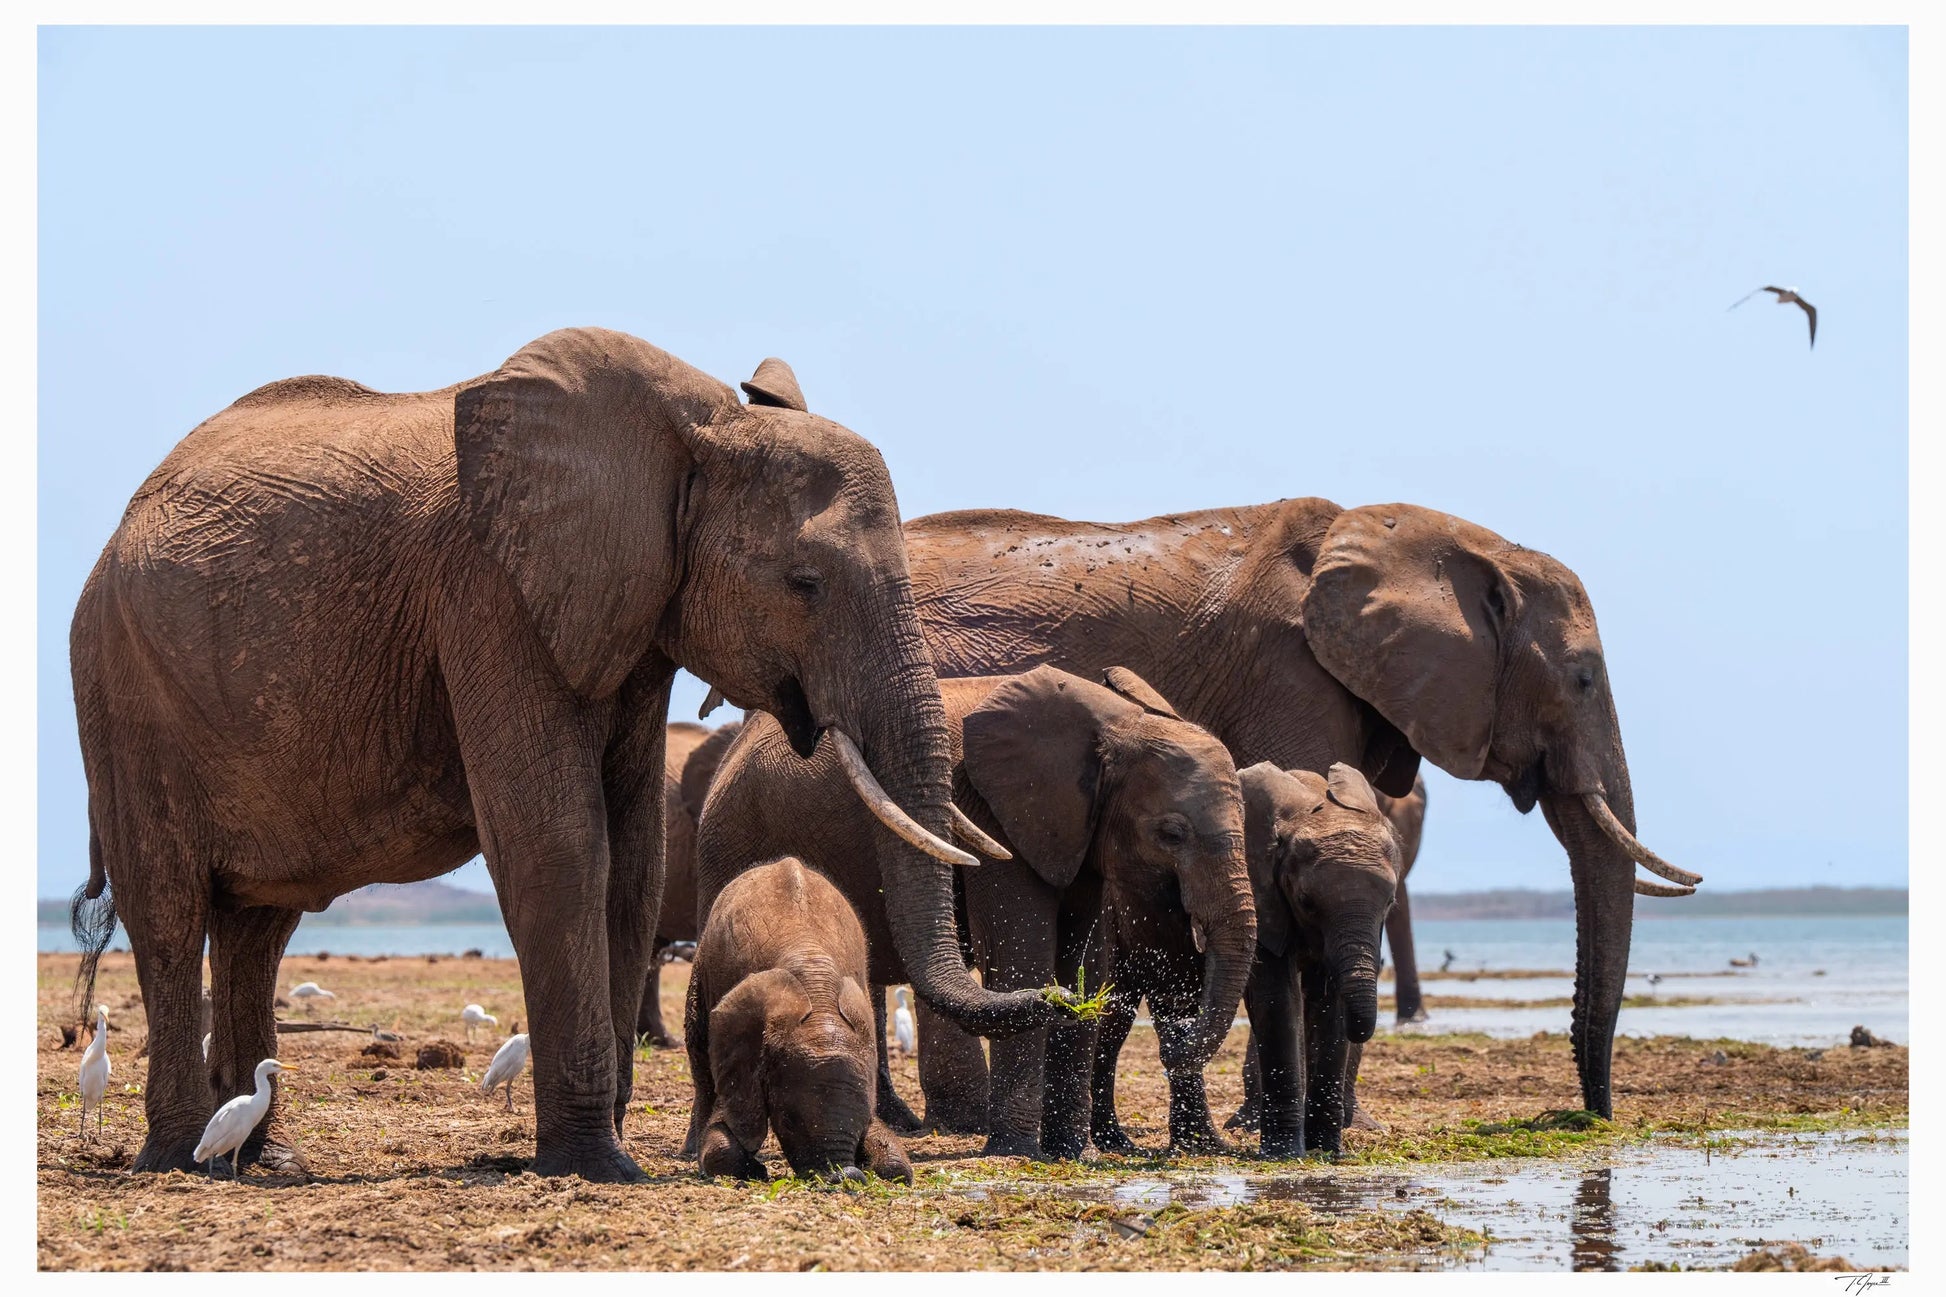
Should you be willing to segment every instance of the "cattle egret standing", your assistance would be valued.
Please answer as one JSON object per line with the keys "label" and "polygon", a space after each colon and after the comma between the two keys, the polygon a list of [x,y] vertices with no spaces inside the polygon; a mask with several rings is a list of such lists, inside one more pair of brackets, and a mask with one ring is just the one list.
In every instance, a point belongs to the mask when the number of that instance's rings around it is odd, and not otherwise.
{"label": "cattle egret standing", "polygon": [[210,1162],[210,1175],[214,1174],[215,1158],[226,1155],[230,1157],[233,1179],[237,1177],[237,1152],[268,1111],[272,1097],[270,1077],[281,1072],[298,1070],[292,1065],[285,1065],[272,1058],[263,1060],[256,1066],[254,1094],[236,1096],[220,1107],[210,1120],[200,1141],[191,1156],[194,1162]]}
{"label": "cattle egret standing", "polygon": [[466,1036],[471,1039],[474,1028],[482,1024],[491,1023],[497,1026],[497,1017],[487,1014],[479,1004],[467,1004],[463,1009],[461,1017],[466,1025]]}
{"label": "cattle egret standing", "polygon": [[322,988],[316,982],[308,981],[294,986],[290,992],[290,997],[306,1007],[307,1012],[317,1000],[335,1000],[335,994]]}
{"label": "cattle egret standing", "polygon": [[106,1092],[112,1067],[107,1052],[107,1010],[105,1005],[97,1005],[94,1034],[84,1053],[80,1066],[79,1083],[81,1102],[81,1137],[86,1140],[86,1117],[91,1109],[95,1112],[99,1129],[104,1119],[101,1104]]}
{"label": "cattle egret standing", "polygon": [[913,1014],[908,1005],[906,988],[898,986],[895,990],[896,1007],[894,1018],[894,1036],[902,1057],[916,1055],[916,1028]]}
{"label": "cattle egret standing", "polygon": [[513,1085],[528,1061],[530,1044],[528,1035],[524,1033],[512,1036],[499,1047],[492,1059],[483,1079],[482,1091],[489,1096],[498,1086],[505,1085],[507,1093],[507,1111],[513,1111],[512,1097]]}

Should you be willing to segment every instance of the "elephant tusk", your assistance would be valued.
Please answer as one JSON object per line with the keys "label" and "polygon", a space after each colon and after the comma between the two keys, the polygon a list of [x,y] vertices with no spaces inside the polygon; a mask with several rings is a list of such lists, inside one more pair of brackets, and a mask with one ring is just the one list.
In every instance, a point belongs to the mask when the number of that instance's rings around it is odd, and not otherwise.
{"label": "elephant tusk", "polygon": [[844,772],[863,803],[884,826],[904,841],[943,863],[964,866],[979,865],[979,859],[942,841],[912,819],[885,791],[875,778],[854,741],[842,731],[834,728],[827,731]]}
{"label": "elephant tusk", "polygon": [[955,804],[950,809],[954,831],[961,841],[981,853],[1002,861],[1013,860],[1013,854],[983,831]]}
{"label": "elephant tusk", "polygon": [[1668,863],[1637,841],[1615,816],[1600,793],[1582,794],[1583,804],[1602,832],[1626,852],[1632,860],[1671,882],[1692,887],[1703,882],[1702,876],[1679,868]]}
{"label": "elephant tusk", "polygon": [[1695,891],[1694,886],[1668,886],[1652,883],[1639,878],[1634,881],[1634,892],[1640,895],[1660,897],[1681,897],[1693,895]]}
{"label": "elephant tusk", "polygon": [[706,719],[709,715],[726,701],[724,693],[713,684],[709,689],[698,713],[698,720]]}

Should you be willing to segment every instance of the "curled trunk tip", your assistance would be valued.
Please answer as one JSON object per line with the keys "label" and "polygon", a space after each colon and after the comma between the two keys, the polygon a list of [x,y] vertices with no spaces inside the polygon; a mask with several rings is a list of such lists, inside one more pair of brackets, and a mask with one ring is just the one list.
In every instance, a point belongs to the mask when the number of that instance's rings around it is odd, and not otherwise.
{"label": "curled trunk tip", "polygon": [[1634,861],[1670,882],[1692,888],[1703,881],[1702,876],[1669,864],[1640,843],[1619,821],[1600,792],[1582,795],[1582,803],[1599,829]]}

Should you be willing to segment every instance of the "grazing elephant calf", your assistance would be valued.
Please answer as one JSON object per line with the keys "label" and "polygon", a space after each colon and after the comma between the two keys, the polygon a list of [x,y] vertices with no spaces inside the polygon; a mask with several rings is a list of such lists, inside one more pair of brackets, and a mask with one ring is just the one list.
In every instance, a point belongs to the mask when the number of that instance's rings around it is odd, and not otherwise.
{"label": "grazing elephant calf", "polygon": [[834,885],[793,858],[760,865],[735,879],[717,898],[698,942],[686,1034],[694,1088],[691,1129],[703,1174],[768,1180],[757,1152],[772,1128],[795,1174],[861,1179],[861,1163],[883,1178],[912,1182],[911,1166],[899,1141],[874,1115],[876,1070],[872,1007],[866,996],[866,942],[859,920]]}
{"label": "grazing elephant calf", "polygon": [[[980,830],[999,836],[1015,858],[989,861],[961,873],[962,916],[973,962],[993,991],[1073,984],[1083,963],[1097,985],[1102,965],[1104,895],[1140,918],[1140,926],[1199,945],[1206,977],[1169,1036],[1173,1059],[1198,1072],[1230,1030],[1256,946],[1239,787],[1229,753],[1205,731],[1183,720],[1134,673],[1111,667],[1102,686],[1047,666],[1018,675],[943,682],[957,806]],[[698,842],[699,897],[747,862],[788,850],[832,877],[857,907],[871,937],[872,982],[882,1010],[882,986],[905,980],[885,924],[874,845],[887,833],[869,813],[855,813],[834,754],[822,747],[807,764],[790,760],[783,735],[767,717],[753,717],[723,761],[709,796]],[[992,1041],[992,1077],[985,1122],[988,1155],[1078,1157],[1088,1145],[1088,1084],[1095,1037],[1092,1025],[1072,1023]],[[926,1014],[920,1056],[931,1121],[934,1094],[955,1080],[935,1066],[940,1058],[978,1060],[980,1050],[936,1047],[954,1031],[939,1015]],[[890,1080],[881,1063],[879,1112],[890,1120],[903,1106],[886,1104]]]}
{"label": "grazing elephant calf", "polygon": [[1370,1039],[1376,1025],[1380,938],[1394,900],[1402,863],[1397,836],[1364,777],[1350,766],[1335,763],[1325,776],[1261,763],[1239,773],[1244,790],[1248,858],[1258,914],[1258,961],[1245,996],[1260,1068],[1262,1151],[1266,1157],[1292,1157],[1312,1150],[1336,1154],[1351,1110],[1352,1047]]}
{"label": "grazing elephant calf", "polygon": [[681,1045],[668,1032],[659,1006],[661,953],[674,942],[694,942],[699,936],[695,902],[695,836],[703,802],[716,767],[741,727],[741,722],[731,722],[713,730],[695,722],[668,722],[665,755],[665,880],[649,966],[634,1033],[657,1048],[674,1049]]}

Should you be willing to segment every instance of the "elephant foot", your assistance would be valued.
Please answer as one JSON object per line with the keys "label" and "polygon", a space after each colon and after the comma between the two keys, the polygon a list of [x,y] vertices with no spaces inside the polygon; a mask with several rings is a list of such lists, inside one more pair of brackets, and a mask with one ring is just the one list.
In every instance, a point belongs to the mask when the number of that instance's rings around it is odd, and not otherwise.
{"label": "elephant foot", "polygon": [[1033,1160],[1041,1160],[1042,1154],[1038,1138],[1032,1135],[995,1133],[990,1135],[980,1155],[984,1157],[1023,1157]]}
{"label": "elephant foot", "polygon": [[1110,1126],[1096,1129],[1092,1135],[1094,1145],[1102,1154],[1127,1155],[1140,1155],[1144,1150],[1132,1140],[1118,1122]]}
{"label": "elephant foot", "polygon": [[1362,1107],[1355,1107],[1347,1124],[1347,1128],[1383,1133],[1388,1133],[1389,1127],[1372,1116]]}
{"label": "elephant foot", "polygon": [[206,1168],[194,1160],[193,1153],[201,1136],[192,1136],[186,1139],[171,1141],[151,1135],[138,1154],[131,1168],[133,1172],[148,1172],[165,1173],[171,1171],[199,1173]]}
{"label": "elephant foot", "polygon": [[1212,1129],[1205,1127],[1185,1130],[1179,1133],[1171,1132],[1170,1153],[1196,1155],[1224,1155],[1237,1151]]}
{"label": "elephant foot", "polygon": [[310,1173],[307,1163],[295,1148],[275,1140],[266,1140],[253,1157],[245,1157],[244,1165],[254,1163],[265,1170],[277,1174],[286,1174],[308,1177]]}
{"label": "elephant foot", "polygon": [[1402,1011],[1396,1016],[1396,1024],[1403,1025],[1428,1021],[1428,1015],[1423,1006],[1416,1006],[1408,1012]]}
{"label": "elephant foot", "polygon": [[665,1031],[651,1033],[647,1033],[641,1038],[648,1046],[655,1049],[672,1051],[684,1048],[682,1041]]}
{"label": "elephant foot", "polygon": [[881,1085],[877,1098],[877,1117],[898,1135],[919,1135],[927,1128],[899,1095],[888,1086]]}
{"label": "elephant foot", "polygon": [[1093,1160],[1088,1156],[1095,1151],[1086,1135],[1057,1133],[1053,1135],[1044,1135],[1041,1141],[1040,1161],[1072,1161]]}
{"label": "elephant foot", "polygon": [[1259,1155],[1264,1160],[1293,1160],[1305,1156],[1306,1151],[1301,1135],[1293,1133],[1275,1135],[1266,1133],[1261,1139]]}
{"label": "elephant foot", "polygon": [[650,1177],[618,1145],[608,1144],[565,1148],[546,1148],[539,1151],[530,1168],[535,1175],[543,1177],[576,1176],[592,1183],[646,1183]]}

